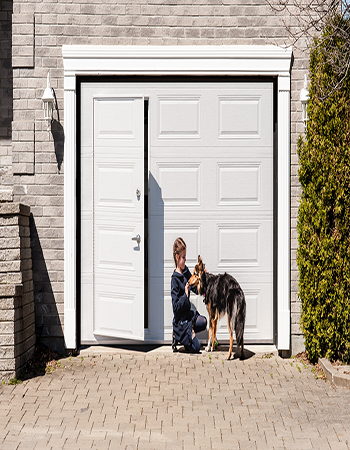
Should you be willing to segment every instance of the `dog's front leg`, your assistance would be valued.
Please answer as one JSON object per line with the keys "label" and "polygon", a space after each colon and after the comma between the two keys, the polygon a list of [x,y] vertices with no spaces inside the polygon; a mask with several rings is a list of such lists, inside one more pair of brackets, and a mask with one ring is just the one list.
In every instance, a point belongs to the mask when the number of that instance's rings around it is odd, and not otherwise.
{"label": "dog's front leg", "polygon": [[208,343],[206,348],[205,349],[206,352],[209,352],[211,348],[212,332],[212,326],[213,326],[211,310],[210,306],[210,302],[206,304],[206,306],[209,318],[209,322],[208,339]]}
{"label": "dog's front leg", "polygon": [[205,349],[206,352],[210,352],[211,348],[212,334],[212,321],[210,318],[209,323],[208,339],[208,343],[206,348]]}

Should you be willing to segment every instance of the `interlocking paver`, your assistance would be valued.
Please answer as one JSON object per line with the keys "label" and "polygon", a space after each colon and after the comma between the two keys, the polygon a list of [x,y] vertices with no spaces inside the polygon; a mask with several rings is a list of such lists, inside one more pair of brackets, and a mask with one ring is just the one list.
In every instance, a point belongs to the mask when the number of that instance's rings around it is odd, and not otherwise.
{"label": "interlocking paver", "polygon": [[52,373],[26,381],[21,385],[0,387],[0,448],[21,450],[90,449],[179,449],[257,449],[261,450],[316,449],[335,450],[350,449],[350,389],[332,387],[330,383],[315,379],[310,367],[305,367],[294,360],[284,360],[276,356],[265,358],[257,354],[243,361],[237,360],[225,361],[225,353],[218,351],[212,354],[190,355],[184,353],[172,354],[170,349],[156,352],[142,352],[111,349],[111,353],[102,357],[85,356],[61,360],[63,366]]}

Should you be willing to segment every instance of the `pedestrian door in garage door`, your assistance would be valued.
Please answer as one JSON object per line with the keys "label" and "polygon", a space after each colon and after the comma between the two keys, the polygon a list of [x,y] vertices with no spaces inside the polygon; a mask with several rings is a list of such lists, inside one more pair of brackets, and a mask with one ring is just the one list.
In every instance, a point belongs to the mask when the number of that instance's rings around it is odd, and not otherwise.
{"label": "pedestrian door in garage door", "polygon": [[[192,272],[199,253],[210,272],[232,274],[241,284],[247,299],[246,341],[273,342],[273,82],[206,81],[162,80],[157,81],[109,82],[81,83],[81,343],[115,343],[122,339],[166,342],[171,340],[172,320],[170,281],[174,265],[172,258],[172,242],[181,235],[187,243],[187,264]],[[191,295],[192,306],[205,315],[204,302],[198,297]],[[218,329],[218,340],[228,338],[225,318]]]}

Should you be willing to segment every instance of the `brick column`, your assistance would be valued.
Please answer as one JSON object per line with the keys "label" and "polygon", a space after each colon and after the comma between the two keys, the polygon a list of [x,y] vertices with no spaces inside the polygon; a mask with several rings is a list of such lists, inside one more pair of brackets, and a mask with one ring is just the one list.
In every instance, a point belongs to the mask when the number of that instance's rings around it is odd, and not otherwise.
{"label": "brick column", "polygon": [[0,379],[8,379],[19,375],[34,352],[35,344],[35,324],[34,303],[29,221],[30,208],[20,203],[0,203]]}

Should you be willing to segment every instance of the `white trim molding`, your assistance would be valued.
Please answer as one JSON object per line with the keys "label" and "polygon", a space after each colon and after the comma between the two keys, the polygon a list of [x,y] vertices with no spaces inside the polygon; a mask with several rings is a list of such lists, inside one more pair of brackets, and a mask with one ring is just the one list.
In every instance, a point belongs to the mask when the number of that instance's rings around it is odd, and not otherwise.
{"label": "white trim molding", "polygon": [[278,188],[277,211],[278,222],[277,239],[277,305],[278,309],[277,314],[277,348],[280,350],[290,350],[290,331],[291,327],[290,300],[290,77],[286,77],[278,76],[278,83],[278,155],[277,169],[278,173]]}
{"label": "white trim molding", "polygon": [[66,348],[72,349],[76,349],[76,260],[76,217],[77,213],[76,206],[76,94],[75,89],[66,89],[65,85],[64,97],[65,115],[65,147],[64,190],[64,289],[64,335]]}
{"label": "white trim molding", "polygon": [[277,345],[279,350],[290,350],[290,159],[290,74],[293,51],[270,45],[263,46],[96,46],[64,45],[62,49],[64,66],[65,112],[65,158],[64,215],[65,233],[64,256],[65,260],[64,335],[66,348],[76,348],[76,237],[76,105],[76,77],[87,75],[193,75],[270,76],[277,77],[278,94],[278,171],[277,252],[278,256],[277,269]]}

